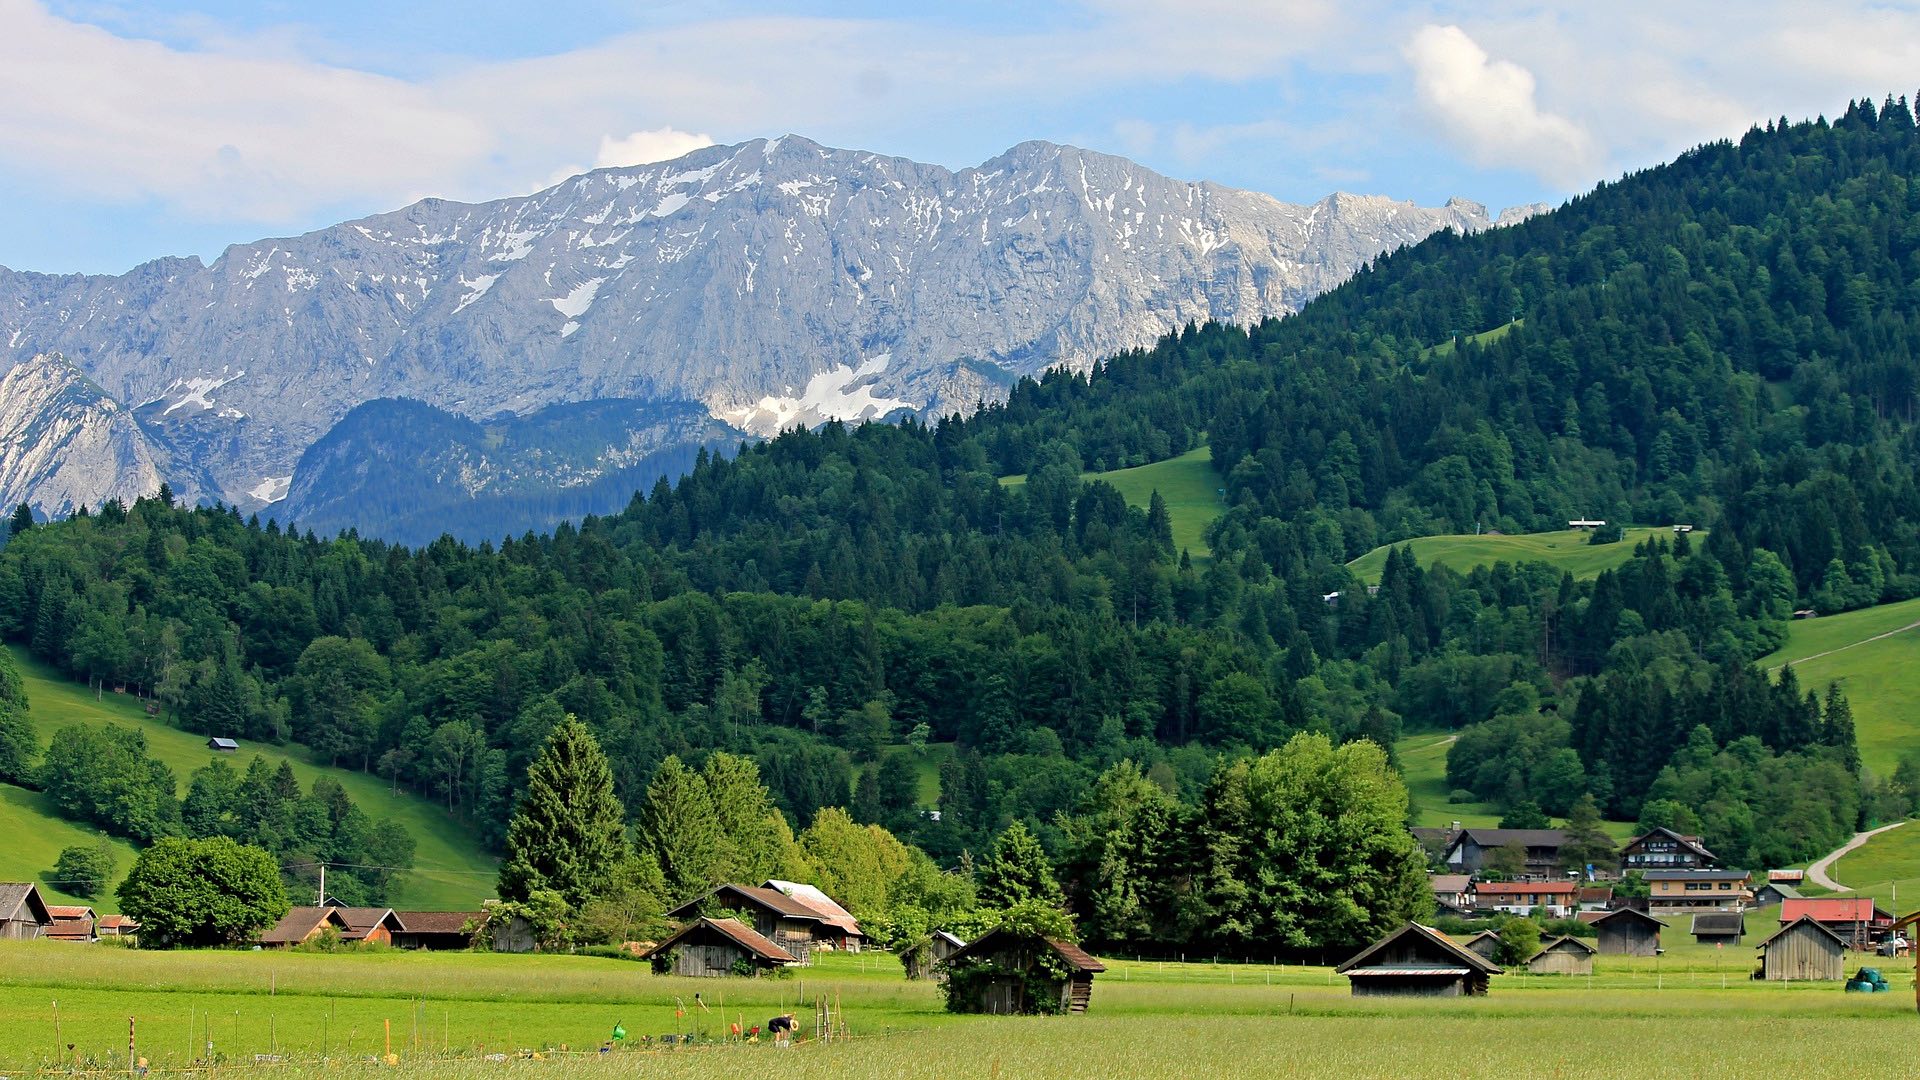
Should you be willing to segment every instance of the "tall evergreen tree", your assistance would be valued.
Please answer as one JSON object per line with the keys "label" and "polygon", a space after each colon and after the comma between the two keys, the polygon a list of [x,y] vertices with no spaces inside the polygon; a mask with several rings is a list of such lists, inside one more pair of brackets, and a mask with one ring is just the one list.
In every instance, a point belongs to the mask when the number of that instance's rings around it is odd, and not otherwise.
{"label": "tall evergreen tree", "polygon": [[10,653],[0,649],[0,780],[17,783],[31,779],[39,751],[22,679]]}
{"label": "tall evergreen tree", "polygon": [[977,896],[982,905],[993,908],[1009,908],[1026,901],[1038,901],[1053,907],[1064,907],[1064,895],[1053,874],[1047,855],[1037,839],[1024,823],[1016,821],[999,835],[978,869],[976,877]]}
{"label": "tall evergreen tree", "polygon": [[670,903],[688,899],[715,884],[724,854],[723,838],[704,779],[673,755],[662,762],[647,789],[637,828],[640,848],[654,858],[664,878]]}
{"label": "tall evergreen tree", "polygon": [[570,714],[550,734],[540,754],[529,768],[527,789],[508,827],[498,889],[503,898],[524,901],[536,889],[554,890],[577,908],[608,892],[629,854],[622,809],[614,794],[611,769],[592,732]]}

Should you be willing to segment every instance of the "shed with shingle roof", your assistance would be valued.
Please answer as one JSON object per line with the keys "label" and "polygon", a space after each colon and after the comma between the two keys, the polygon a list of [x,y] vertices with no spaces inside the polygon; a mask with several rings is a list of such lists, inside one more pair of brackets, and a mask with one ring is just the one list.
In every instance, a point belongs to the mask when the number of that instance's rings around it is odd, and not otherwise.
{"label": "shed with shingle roof", "polygon": [[471,947],[476,929],[487,922],[487,913],[482,911],[429,912],[409,911],[395,913],[401,927],[392,934],[393,945],[400,948],[436,951],[467,949]]}
{"label": "shed with shingle roof", "polygon": [[752,928],[760,935],[775,942],[794,959],[807,963],[815,946],[857,949],[859,931],[850,914],[828,900],[832,913],[773,887],[727,883],[715,887],[707,893],[666,912],[668,918],[681,920],[735,913],[751,919]]}
{"label": "shed with shingle roof", "polygon": [[1544,944],[1526,963],[1529,974],[1539,974],[1592,975],[1596,947],[1579,938],[1571,936],[1562,936]]}
{"label": "shed with shingle roof", "polygon": [[755,975],[793,963],[794,958],[774,942],[738,920],[699,917],[642,955],[652,962],[655,972],[691,977],[719,977],[750,972]]}
{"label": "shed with shingle roof", "polygon": [[1846,940],[1810,916],[1802,915],[1759,944],[1761,966],[1755,976],[1772,981],[1838,981],[1844,978]]}
{"label": "shed with shingle roof", "polygon": [[1652,957],[1660,952],[1660,933],[1666,923],[1646,913],[1630,907],[1602,913],[1581,913],[1581,918],[1595,928],[1597,935],[1597,947],[1600,954]]}
{"label": "shed with shingle roof", "polygon": [[1353,996],[1475,996],[1487,993],[1490,976],[1501,972],[1498,964],[1447,939],[1435,930],[1410,921],[1335,968],[1335,973],[1348,976]]}
{"label": "shed with shingle roof", "polygon": [[1698,944],[1739,945],[1744,935],[1744,915],[1736,912],[1703,912],[1692,915],[1690,931]]}
{"label": "shed with shingle roof", "polygon": [[263,934],[259,942],[261,946],[271,948],[289,948],[320,936],[327,928],[332,928],[343,936],[352,929],[336,907],[292,907],[276,925]]}
{"label": "shed with shingle roof", "polygon": [[96,915],[92,907],[81,905],[49,905],[48,911],[53,921],[44,934],[48,939],[75,942],[90,943],[97,940],[96,931]]}
{"label": "shed with shingle roof", "polygon": [[1002,928],[992,930],[950,954],[939,966],[949,987],[948,1003],[952,1011],[1008,1015],[1027,1015],[1043,1013],[1083,1013],[1089,1008],[1093,976],[1106,970],[1105,965],[1072,942]]}
{"label": "shed with shingle roof", "polygon": [[0,940],[28,940],[42,937],[54,922],[48,908],[34,883],[8,883],[0,882]]}

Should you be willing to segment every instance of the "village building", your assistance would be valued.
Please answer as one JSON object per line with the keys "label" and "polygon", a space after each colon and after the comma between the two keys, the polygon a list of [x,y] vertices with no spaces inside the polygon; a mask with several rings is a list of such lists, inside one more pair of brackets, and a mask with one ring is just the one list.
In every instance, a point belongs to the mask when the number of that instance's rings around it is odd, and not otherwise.
{"label": "village building", "polygon": [[1582,885],[1577,892],[1577,909],[1582,912],[1605,911],[1611,908],[1615,891],[1611,885],[1590,885]]}
{"label": "village building", "polygon": [[34,883],[0,883],[0,940],[30,940],[42,937],[54,921]]}
{"label": "village building", "polygon": [[456,912],[396,911],[395,915],[400,927],[392,932],[392,944],[397,948],[436,951],[464,950],[472,946],[475,928],[483,926],[488,918],[485,912]]}
{"label": "village building", "polygon": [[1739,945],[1743,939],[1745,928],[1743,914],[1736,912],[1699,912],[1691,916],[1690,932],[1698,944],[1727,945]]}
{"label": "village building", "polygon": [[1803,918],[1809,919],[1835,934],[1851,948],[1862,951],[1871,950],[1890,932],[1895,920],[1893,915],[1877,907],[1869,897],[1823,897],[1819,898],[1796,898],[1783,901],[1778,921],[1784,926]]}
{"label": "village building", "polygon": [[97,924],[97,933],[100,937],[137,938],[140,925],[137,919],[122,914],[112,914],[101,917]]}
{"label": "village building", "polygon": [[808,886],[827,906],[817,907],[803,895],[792,895],[779,888],[728,883],[717,886],[708,893],[666,912],[667,918],[685,920],[705,914],[739,913],[759,935],[773,941],[793,959],[806,963],[815,948],[858,950],[864,939],[852,915]]}
{"label": "village building", "polygon": [[334,907],[303,906],[294,907],[260,938],[259,944],[264,948],[287,948],[317,939],[330,929],[343,938],[351,928],[339,909]]}
{"label": "village building", "polygon": [[1476,996],[1486,994],[1491,976],[1502,972],[1499,965],[1475,952],[1456,944],[1430,928],[1410,921],[1335,968],[1335,973],[1348,976],[1353,996]]}
{"label": "village building", "polygon": [[1478,932],[1461,943],[1466,949],[1497,965],[1499,961],[1499,955],[1503,942],[1496,930],[1489,929]]}
{"label": "village building", "polygon": [[48,911],[53,921],[43,936],[51,940],[91,943],[97,940],[96,927],[97,916],[90,906],[48,905]]}
{"label": "village building", "polygon": [[1660,953],[1660,933],[1665,925],[1662,921],[1644,912],[1630,908],[1623,908],[1600,914],[1588,920],[1597,933],[1597,948],[1599,954],[1650,957]]}
{"label": "village building", "polygon": [[343,942],[358,944],[362,943],[391,944],[395,933],[401,931],[401,923],[391,908],[358,908],[344,907],[336,909],[349,928],[341,934]]}
{"label": "village building", "polygon": [[1591,975],[1593,970],[1596,947],[1579,938],[1571,936],[1561,936],[1543,945],[1526,963],[1529,973],[1537,975]]}
{"label": "village building", "polygon": [[1579,887],[1574,881],[1475,882],[1471,887],[1471,896],[1474,910],[1478,912],[1495,912],[1525,915],[1536,909],[1544,909],[1551,918],[1569,918],[1575,912]]}
{"label": "village building", "polygon": [[1028,1015],[1040,1013],[1082,1014],[1089,1008],[1093,976],[1106,970],[1103,964],[1072,942],[996,928],[951,953],[941,966],[950,991],[949,1004],[954,1011],[1006,1015]]}
{"label": "village building", "polygon": [[769,878],[761,887],[776,890],[823,916],[823,925],[814,929],[814,942],[842,951],[860,952],[866,940],[854,916],[821,890],[812,885]]}
{"label": "village building", "polygon": [[1751,875],[1744,870],[1696,869],[1645,870],[1643,877],[1649,885],[1649,910],[1655,914],[1688,913],[1699,910],[1743,911],[1752,897],[1748,887]]}
{"label": "village building", "polygon": [[656,972],[688,977],[718,977],[734,975],[756,975],[795,963],[795,958],[763,935],[736,919],[699,917],[642,955],[651,961]]}
{"label": "village building", "polygon": [[1796,887],[1792,884],[1782,881],[1771,880],[1755,888],[1750,906],[1756,908],[1779,906],[1788,900],[1799,900],[1801,896]]}
{"label": "village building", "polygon": [[1564,831],[1556,829],[1493,829],[1470,828],[1458,830],[1443,853],[1443,860],[1450,872],[1472,874],[1483,872],[1491,852],[1515,843],[1526,850],[1523,874],[1530,876],[1557,876],[1561,871],[1561,850],[1567,841]]}
{"label": "village building", "polygon": [[1718,865],[1718,859],[1705,847],[1700,837],[1681,834],[1671,829],[1657,827],[1644,834],[1630,839],[1621,850],[1622,869],[1635,871],[1710,868]]}
{"label": "village building", "polygon": [[1776,981],[1838,981],[1844,978],[1847,941],[1809,916],[1799,916],[1758,945],[1761,963],[1756,977]]}
{"label": "village building", "polygon": [[1471,884],[1471,876],[1467,874],[1430,874],[1427,877],[1437,903],[1443,907],[1464,910],[1469,908],[1468,892]]}

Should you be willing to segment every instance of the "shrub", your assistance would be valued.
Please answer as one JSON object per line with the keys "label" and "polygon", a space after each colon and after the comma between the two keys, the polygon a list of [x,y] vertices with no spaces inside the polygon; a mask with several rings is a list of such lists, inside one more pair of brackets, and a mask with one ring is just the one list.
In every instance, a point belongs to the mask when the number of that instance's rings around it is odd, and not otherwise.
{"label": "shrub", "polygon": [[95,899],[104,892],[116,868],[116,861],[111,847],[103,839],[91,845],[73,845],[62,850],[54,867],[44,876],[47,883],[64,892],[88,899]]}

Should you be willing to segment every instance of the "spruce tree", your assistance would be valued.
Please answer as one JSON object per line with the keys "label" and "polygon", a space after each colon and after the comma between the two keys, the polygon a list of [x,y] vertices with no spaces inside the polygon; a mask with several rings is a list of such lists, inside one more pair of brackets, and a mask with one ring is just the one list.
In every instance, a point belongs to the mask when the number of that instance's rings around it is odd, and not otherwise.
{"label": "spruce tree", "polygon": [[1016,820],[997,838],[977,874],[977,896],[982,906],[1005,909],[1029,901],[1038,901],[1054,907],[1064,907],[1064,896],[1052,873],[1048,858],[1038,840],[1022,822]]}
{"label": "spruce tree", "polygon": [[29,780],[34,772],[34,763],[39,751],[22,680],[10,653],[0,649],[0,780],[17,783]]}
{"label": "spruce tree", "polygon": [[15,509],[10,520],[10,535],[18,536],[33,526],[34,521],[31,509],[26,503],[22,502]]}
{"label": "spruce tree", "polygon": [[665,879],[670,902],[688,899],[716,883],[725,853],[720,827],[704,780],[675,756],[669,756],[660,766],[649,785],[637,828],[642,851],[654,857]]}
{"label": "spruce tree", "polygon": [[524,901],[536,890],[553,890],[577,908],[610,891],[616,873],[629,858],[622,808],[614,793],[612,774],[606,758],[590,730],[570,714],[553,730],[528,772],[528,786],[509,825],[498,887],[504,899]]}
{"label": "spruce tree", "polygon": [[1829,685],[1824,708],[1822,742],[1839,750],[1842,760],[1850,771],[1857,773],[1861,767],[1854,720],[1850,704],[1836,682]]}

